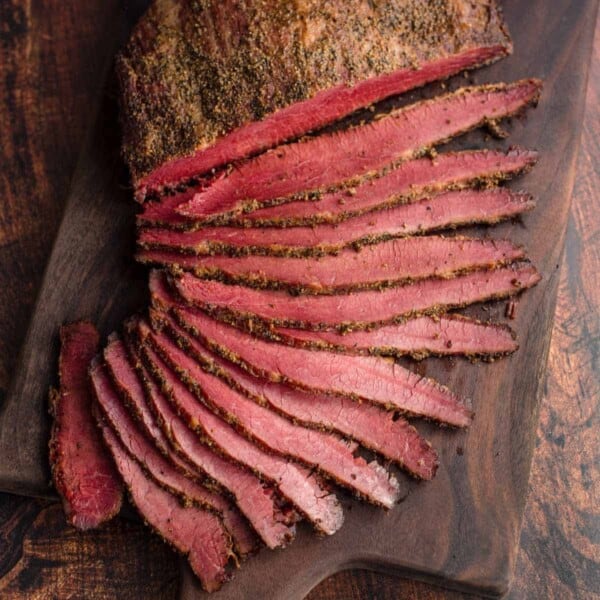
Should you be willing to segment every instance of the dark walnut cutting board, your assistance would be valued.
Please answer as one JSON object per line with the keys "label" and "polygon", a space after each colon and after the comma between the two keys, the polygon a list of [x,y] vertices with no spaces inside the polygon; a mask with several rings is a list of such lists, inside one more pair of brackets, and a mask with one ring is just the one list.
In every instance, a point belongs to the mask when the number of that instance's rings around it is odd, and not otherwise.
{"label": "dark walnut cutting board", "polygon": [[[597,8],[596,1],[537,0],[527,3],[512,0],[501,3],[516,47],[513,57],[469,77],[468,82],[506,81],[535,76],[545,80],[540,106],[507,127],[512,134],[507,141],[492,140],[479,132],[457,141],[452,147],[506,147],[513,143],[540,150],[541,158],[534,172],[512,184],[534,193],[539,207],[519,222],[468,232],[509,238],[526,246],[544,281],[517,301],[516,319],[510,323],[518,333],[521,348],[513,357],[490,364],[473,364],[463,360],[427,360],[410,367],[450,386],[454,391],[472,399],[477,418],[468,432],[445,431],[427,424],[416,424],[440,452],[441,467],[434,482],[423,484],[406,481],[407,499],[389,513],[345,498],[346,523],[336,535],[322,540],[302,526],[295,542],[283,552],[263,551],[244,565],[214,599],[299,599],[328,575],[345,568],[361,567],[433,581],[445,586],[491,595],[502,595],[509,584],[516,555],[521,518],[524,507],[556,294],[582,117],[588,64]],[[10,392],[0,409],[0,490],[36,496],[52,495],[47,458],[47,391],[56,371],[57,329],[64,321],[90,317],[106,335],[127,315],[146,304],[145,270],[133,264],[135,210],[118,155],[118,129],[112,92],[106,95],[77,170]],[[472,309],[471,314],[502,319],[506,302]],[[185,568],[181,596],[188,598],[204,595]],[[463,85],[467,80],[457,76],[451,86]],[[122,15],[115,15],[115,25],[124,23]],[[412,100],[424,95],[420,92],[407,96]],[[440,91],[438,85],[423,93]]]}

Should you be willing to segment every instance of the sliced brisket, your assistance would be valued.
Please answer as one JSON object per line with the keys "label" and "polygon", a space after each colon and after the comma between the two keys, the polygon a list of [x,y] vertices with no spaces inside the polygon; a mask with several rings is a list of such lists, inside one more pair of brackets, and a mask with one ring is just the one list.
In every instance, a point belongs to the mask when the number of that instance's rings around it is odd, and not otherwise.
{"label": "sliced brisket", "polygon": [[501,84],[464,88],[452,93],[407,106],[368,124],[276,148],[244,163],[218,177],[176,208],[177,213],[193,219],[215,220],[218,215],[235,215],[241,211],[300,198],[308,200],[341,185],[351,187],[364,175],[372,175],[402,161],[417,157],[426,149],[491,120],[498,119],[520,112],[528,104],[536,102],[539,95],[540,82],[536,80],[523,80],[512,84]]}
{"label": "sliced brisket", "polygon": [[88,368],[99,346],[99,335],[92,323],[78,322],[60,327],[61,348],[59,362],[59,389],[50,391],[50,410],[53,420],[49,449],[52,474],[54,485],[61,498],[68,522],[82,530],[93,528],[112,518],[120,510],[122,499],[122,486],[110,456],[106,451],[92,413],[93,398],[88,381]]}
{"label": "sliced brisket", "polygon": [[103,418],[119,439],[122,445],[156,483],[179,497],[186,506],[193,504],[219,514],[232,538],[235,546],[243,557],[256,548],[256,538],[245,522],[223,497],[184,475],[159,453],[156,448],[141,430],[121,401],[102,364],[96,363],[90,373],[93,387]]}
{"label": "sliced brisket", "polygon": [[183,507],[178,498],[163,489],[146,476],[139,464],[128,454],[116,435],[108,425],[104,424],[102,430],[104,440],[111,452],[118,470],[130,494],[131,499],[146,523],[162,538],[187,557],[189,564],[206,591],[215,591],[230,578],[228,571],[228,565],[233,555],[231,540],[218,516],[197,507]]}
{"label": "sliced brisket", "polygon": [[457,315],[431,316],[418,317],[398,323],[372,329],[342,332],[328,331],[311,331],[289,328],[274,328],[268,332],[275,339],[291,345],[321,349],[329,349],[340,352],[354,354],[367,354],[398,356],[409,355],[414,358],[419,359],[432,355],[442,356],[455,355],[492,358],[509,354],[517,350],[518,346],[513,332],[508,326],[482,322]]}
{"label": "sliced brisket", "polygon": [[[145,344],[142,350],[154,377],[160,382],[162,392],[167,396],[188,426],[222,455],[246,467],[276,485],[281,494],[287,499],[322,533],[334,534],[344,522],[342,509],[335,495],[327,491],[316,476],[308,470],[280,457],[266,453],[240,435],[230,426],[203,406],[178,378],[176,374],[151,347]],[[147,337],[150,333],[149,328],[141,327],[142,337]]]}
{"label": "sliced brisket", "polygon": [[155,276],[151,280],[151,294],[154,305],[163,309],[171,309],[179,324],[217,354],[253,374],[275,382],[285,382],[296,388],[370,401],[377,404],[462,427],[470,423],[471,413],[458,398],[445,388],[432,380],[423,378],[388,360],[377,357],[349,356],[290,347],[274,344],[252,336],[243,331],[210,318],[201,311],[183,308],[175,303],[163,284],[164,280]]}
{"label": "sliced brisket", "polygon": [[423,314],[435,314],[445,310],[494,299],[509,297],[537,284],[541,277],[535,268],[527,262],[521,262],[490,270],[475,271],[450,279],[432,278],[401,286],[380,290],[365,290],[342,295],[308,295],[293,297],[284,291],[260,290],[213,281],[202,280],[186,273],[175,280],[176,289],[185,301],[228,319],[259,318],[277,325],[318,330],[341,330],[367,328],[372,325],[384,324]]}
{"label": "sliced brisket", "polygon": [[473,2],[397,0],[380,4],[352,1],[325,4],[313,0],[299,4],[249,1],[242,4],[212,0],[199,5],[178,0],[157,0],[138,24],[118,62],[125,152],[140,198],[149,190],[158,190],[311,131],[384,98],[501,58],[512,50],[496,6],[487,0]]}
{"label": "sliced brisket", "polygon": [[391,240],[357,249],[348,248],[340,251],[337,255],[314,258],[259,256],[229,257],[225,256],[210,256],[198,257],[193,268],[195,276],[205,279],[214,279],[229,283],[248,285],[252,287],[275,289],[285,288],[298,293],[326,292],[333,293],[364,289],[378,289],[430,277],[447,277],[479,268],[503,265],[524,257],[524,250],[506,240],[476,239],[460,237],[426,236],[422,237]]}

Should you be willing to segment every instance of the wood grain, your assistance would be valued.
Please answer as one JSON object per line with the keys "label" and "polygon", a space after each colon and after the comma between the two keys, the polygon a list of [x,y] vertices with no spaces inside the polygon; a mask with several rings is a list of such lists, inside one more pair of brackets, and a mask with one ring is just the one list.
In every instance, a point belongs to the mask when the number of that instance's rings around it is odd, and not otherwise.
{"label": "wood grain", "polygon": [[[569,391],[571,395],[565,399],[564,406],[568,409],[563,412],[552,400],[552,379],[549,380],[547,400],[549,407],[556,411],[555,416],[546,421],[543,412],[541,422],[554,432],[549,438],[544,431],[544,435],[539,436],[540,452],[544,452],[544,443],[553,445],[547,459],[553,476],[549,478],[547,472],[541,471],[539,485],[545,486],[545,494],[540,501],[542,506],[534,521],[533,535],[541,532],[544,543],[536,544],[535,537],[528,539],[526,535],[529,519],[525,523],[523,542],[531,549],[532,554],[524,552],[528,559],[524,565],[522,559],[518,569],[529,568],[530,577],[519,591],[518,582],[514,593],[527,592],[516,597],[570,597],[577,597],[578,583],[583,582],[580,597],[587,597],[586,593],[598,588],[593,576],[597,571],[597,556],[595,570],[588,566],[594,564],[594,559],[587,563],[581,560],[594,555],[593,536],[594,515],[591,510],[594,478],[591,470],[599,457],[591,455],[592,445],[588,444],[590,450],[583,452],[581,459],[578,455],[582,446],[576,433],[560,441],[560,435],[581,431],[575,427],[587,427],[593,432],[593,406],[589,404],[590,396],[585,397],[586,390],[597,394],[597,388],[589,385],[595,381],[591,375],[588,380],[584,380],[588,387],[580,388],[572,377],[572,369],[575,365],[586,370],[597,364],[597,346],[594,350],[594,340],[597,344],[597,329],[593,330],[593,322],[589,321],[590,313],[584,311],[585,303],[578,308],[576,303],[584,300],[591,306],[589,299],[592,292],[584,286],[593,279],[594,264],[590,262],[586,275],[588,279],[580,277],[575,289],[579,290],[567,302],[564,308],[569,311],[569,325],[565,325],[565,344],[562,348],[567,348],[568,363],[561,354],[558,364],[568,377],[567,381],[562,381],[560,389]],[[331,583],[324,584],[314,591],[312,597],[377,598],[420,597],[425,598],[434,597],[435,592],[421,584],[403,583],[399,580],[361,572],[353,577],[346,574],[336,576]],[[19,580],[24,583],[21,592],[13,585],[17,578],[5,577],[0,584],[0,596],[5,593],[11,597],[31,597],[40,590],[46,590],[50,596],[67,597],[73,593],[73,589],[66,587],[43,587],[51,581],[53,568],[43,572],[43,577],[36,577],[36,568],[28,566],[28,557],[33,555],[30,546],[26,544],[24,558],[9,572],[11,573],[21,566],[24,574]],[[115,554],[114,561],[122,561],[133,568],[122,574],[125,587],[121,588],[122,593],[121,597],[139,597],[142,589],[150,593],[141,597],[164,597],[159,595],[153,596],[149,591],[149,587],[142,588],[143,580],[134,576],[133,557],[120,551],[121,542],[114,543],[114,539],[120,540],[116,531],[112,544]],[[577,509],[566,511],[569,517],[569,522],[560,520],[565,507],[564,501],[570,501],[568,485],[563,486],[564,493],[557,498],[556,487],[564,477],[575,476],[576,482],[581,471],[581,485],[577,492]],[[16,531],[15,537],[20,537],[26,529],[38,507],[37,503],[32,506],[25,503],[29,508],[9,512],[13,517],[2,522],[22,523],[22,528],[9,527],[10,531]],[[582,460],[567,467],[561,467],[556,458],[564,456],[564,447],[568,448],[571,440],[575,447],[573,459]],[[97,567],[86,565],[86,559],[93,563],[93,547],[92,554],[80,554],[81,559],[75,562],[80,573],[87,573],[91,578]],[[594,222],[593,217],[598,214],[591,209],[581,214],[586,218],[581,221],[584,233]],[[577,271],[581,264],[581,238],[578,238],[573,256],[577,257],[572,266]],[[573,405],[578,406],[580,415],[584,413],[592,417],[570,423],[569,418],[577,416],[571,414]],[[574,335],[589,331],[587,344],[573,345]],[[38,529],[29,529],[31,535],[44,537],[44,524]],[[552,577],[546,576],[546,565],[557,568]],[[590,238],[593,243],[593,234],[584,235],[587,247]],[[46,532],[50,537],[55,531],[48,524]],[[555,523],[563,523],[562,527],[548,526]],[[102,594],[101,587],[94,587],[98,594]],[[568,554],[563,554],[566,546],[571,548]],[[561,572],[560,568],[566,565],[571,567]],[[598,237],[598,226],[597,222],[594,236]],[[126,579],[126,573],[132,573],[131,579]],[[578,565],[583,565],[583,572],[577,569]],[[110,590],[110,582],[106,581],[107,590]],[[460,597],[453,594],[442,597]],[[54,556],[60,551],[53,548]],[[11,562],[16,560],[13,552]],[[547,551],[543,550],[546,546],[551,546]],[[596,295],[595,305],[596,309],[598,300]],[[160,554],[155,560],[161,561]],[[61,585],[66,586],[64,578]],[[566,285],[571,286],[570,279]],[[557,476],[558,484],[553,478]],[[16,503],[12,506],[22,506]],[[584,406],[588,407],[585,413]],[[552,485],[548,484],[550,478]],[[30,577],[28,585],[28,573]]]}

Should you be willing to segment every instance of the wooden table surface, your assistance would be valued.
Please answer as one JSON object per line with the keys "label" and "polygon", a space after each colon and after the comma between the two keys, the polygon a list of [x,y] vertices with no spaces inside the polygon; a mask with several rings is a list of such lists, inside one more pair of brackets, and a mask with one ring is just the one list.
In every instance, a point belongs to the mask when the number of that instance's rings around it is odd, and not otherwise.
{"label": "wooden table surface", "polygon": [[[118,0],[88,0],[84,2],[60,2],[56,0],[0,0],[0,404],[8,387],[62,209],[92,107],[102,82],[99,72],[108,52],[103,37]],[[510,599],[600,598],[600,458],[598,402],[600,398],[600,201],[597,191],[600,181],[600,30],[598,25],[589,82],[584,127],[547,375],[518,562]],[[118,519],[100,531],[81,534],[66,526],[58,504],[0,494],[0,598],[49,598],[138,599],[176,598],[178,586],[177,558],[141,525]],[[310,594],[309,599],[458,599],[466,596],[412,581],[360,571],[345,571],[325,581]]]}

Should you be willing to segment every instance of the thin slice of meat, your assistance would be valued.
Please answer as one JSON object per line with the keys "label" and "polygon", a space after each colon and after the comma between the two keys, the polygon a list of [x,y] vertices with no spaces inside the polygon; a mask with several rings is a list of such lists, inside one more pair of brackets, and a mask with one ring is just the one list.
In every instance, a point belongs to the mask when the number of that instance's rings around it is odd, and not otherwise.
{"label": "thin slice of meat", "polygon": [[462,88],[454,92],[410,105],[365,125],[278,147],[244,163],[212,181],[209,186],[199,190],[190,201],[183,202],[175,211],[188,218],[212,220],[218,215],[231,215],[270,204],[303,197],[309,199],[315,195],[341,185],[351,185],[357,177],[376,173],[389,166],[418,156],[426,149],[479,126],[490,120],[496,120],[519,113],[528,105],[538,101],[541,85],[539,80],[528,79],[509,84],[499,84]]}
{"label": "thin slice of meat", "polygon": [[[242,393],[258,399],[274,410],[295,422],[318,429],[335,431],[358,442],[365,447],[375,451],[406,469],[413,476],[424,479],[432,479],[437,469],[437,455],[428,442],[404,419],[398,415],[370,404],[357,402],[343,397],[334,397],[301,391],[280,383],[273,382],[252,375],[203,346],[203,352],[211,359],[213,372]],[[165,313],[163,317],[170,336],[180,344],[190,343],[187,334]]]}
{"label": "thin slice of meat", "polygon": [[60,388],[50,390],[50,411],[53,417],[51,436],[49,445],[50,461],[54,485],[61,499],[68,522],[77,528],[84,530],[97,527],[110,519],[119,512],[122,501],[122,485],[109,455],[103,445],[101,436],[92,415],[92,396],[88,380],[88,369],[99,345],[99,335],[93,324],[82,321],[63,326],[60,330],[61,348],[59,362]]}
{"label": "thin slice of meat", "polygon": [[277,506],[278,498],[272,489],[262,484],[256,476],[217,454],[201,441],[195,433],[185,425],[158,386],[153,380],[145,367],[141,365],[144,375],[144,382],[149,402],[168,439],[185,460],[196,467],[200,472],[205,473],[232,495],[237,505],[260,536],[266,546],[272,549],[285,546],[295,537],[294,515],[289,511],[285,511]]}
{"label": "thin slice of meat", "polygon": [[178,0],[155,2],[138,23],[127,45],[117,60],[117,71],[121,87],[121,105],[125,155],[139,195],[168,186],[314,130],[379,100],[493,61],[510,53],[513,47],[496,4],[490,0],[372,3],[356,0],[323,4],[314,0],[298,4],[250,0],[243,3],[210,0],[199,5]]}
{"label": "thin slice of meat", "polygon": [[375,504],[390,508],[399,500],[400,492],[398,481],[375,461],[368,463],[361,457],[354,457],[355,445],[346,443],[334,434],[323,432],[297,425],[259,404],[256,400],[245,397],[211,372],[212,362],[200,344],[190,338],[177,340],[185,343],[185,351],[179,348],[177,343],[164,334],[150,332],[149,339],[163,358],[195,395],[198,401],[208,406],[256,444],[284,457],[292,457],[309,467],[314,468],[360,497]]}
{"label": "thin slice of meat", "polygon": [[142,263],[165,265],[178,265],[184,268],[193,268],[195,256],[214,255],[234,256],[257,255],[284,256],[319,256],[338,253],[344,247],[359,248],[368,244],[472,224],[491,224],[520,215],[534,208],[536,203],[528,194],[514,193],[505,188],[453,191],[407,204],[350,219],[339,225],[317,225],[313,227],[273,228],[253,228],[245,229],[225,227],[208,228],[193,232],[182,232],[165,229],[146,228],[138,231],[138,251],[135,258]]}
{"label": "thin slice of meat", "polygon": [[[177,376],[148,343],[144,343],[142,351],[152,374],[160,384],[161,390],[167,397],[190,428],[222,455],[246,467],[276,485],[282,496],[291,502],[299,512],[309,520],[319,532],[330,535],[336,532],[343,523],[343,514],[341,506],[335,495],[328,492],[317,477],[308,470],[280,457],[266,453],[240,435],[229,425],[199,403]],[[141,337],[146,340],[151,330],[142,323],[140,327]]]}
{"label": "thin slice of meat", "polygon": [[231,540],[219,517],[198,507],[183,507],[178,498],[165,490],[148,478],[140,466],[127,452],[111,428],[105,423],[102,427],[102,433],[106,444],[111,452],[118,470],[130,494],[131,499],[146,523],[163,539],[187,557],[189,564],[206,591],[215,591],[230,579],[228,564],[233,556]]}
{"label": "thin slice of meat", "polygon": [[406,285],[380,290],[367,290],[341,295],[308,295],[293,297],[284,291],[258,290],[237,285],[229,285],[216,281],[201,280],[186,272],[174,280],[177,291],[187,303],[204,309],[227,320],[262,319],[275,325],[306,329],[329,330],[367,329],[372,326],[388,324],[416,316],[439,313],[449,309],[462,307],[475,303],[513,296],[537,284],[541,278],[538,272],[530,263],[524,261],[496,269],[475,271],[450,279],[430,278]]}
{"label": "thin slice of meat", "polygon": [[337,255],[314,258],[259,256],[231,257],[223,256],[197,257],[193,270],[197,277],[260,288],[277,289],[287,289],[296,293],[342,293],[348,291],[364,289],[379,289],[430,277],[450,277],[462,272],[508,264],[524,257],[524,250],[507,240],[479,239],[460,237],[426,236],[391,240],[357,249],[348,248],[340,251]]}
{"label": "thin slice of meat", "polygon": [[[245,332],[210,318],[201,311],[182,307],[175,302],[166,288],[163,277],[153,275],[150,282],[150,290],[153,304],[160,310],[171,310],[179,324],[215,353],[253,374],[275,382],[284,382],[296,388],[368,401],[394,409],[429,418],[460,427],[469,425],[472,415],[470,410],[450,391],[433,380],[421,377],[399,365],[380,357],[349,356],[290,347],[271,343],[252,336]],[[160,313],[155,317],[160,321]]]}
{"label": "thin slice of meat", "polygon": [[257,540],[247,524],[226,500],[220,495],[184,475],[160,453],[142,431],[123,404],[103,365],[97,362],[92,367],[90,374],[93,387],[103,418],[110,426],[124,447],[150,477],[159,485],[179,497],[185,505],[195,505],[216,513],[222,518],[236,548],[242,557],[255,550]]}
{"label": "thin slice of meat", "polygon": [[367,330],[341,332],[329,331],[312,331],[278,327],[268,330],[267,334],[275,340],[294,346],[323,349],[352,354],[400,356],[409,355],[413,358],[420,359],[433,355],[440,356],[459,355],[491,359],[515,352],[518,348],[514,333],[508,326],[483,322],[453,314],[449,315],[416,317],[402,322]]}

